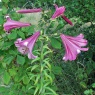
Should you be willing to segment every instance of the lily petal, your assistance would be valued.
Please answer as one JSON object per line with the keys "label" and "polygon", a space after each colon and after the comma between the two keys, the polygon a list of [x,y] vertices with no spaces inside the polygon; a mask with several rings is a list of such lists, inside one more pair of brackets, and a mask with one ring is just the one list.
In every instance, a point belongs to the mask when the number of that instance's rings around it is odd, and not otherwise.
{"label": "lily petal", "polygon": [[21,14],[26,13],[34,13],[41,12],[43,10],[40,8],[36,9],[22,9],[15,12],[19,13],[23,13]]}

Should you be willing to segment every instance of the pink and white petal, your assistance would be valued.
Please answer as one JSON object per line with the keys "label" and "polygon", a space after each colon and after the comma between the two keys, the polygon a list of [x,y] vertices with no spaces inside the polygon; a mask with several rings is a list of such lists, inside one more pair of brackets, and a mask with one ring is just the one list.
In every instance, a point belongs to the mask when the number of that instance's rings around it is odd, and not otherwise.
{"label": "pink and white petal", "polygon": [[[22,46],[24,47],[18,47],[18,50],[20,53],[26,55],[24,54],[28,54],[29,50],[27,47],[26,47]],[[25,49],[27,48],[27,50]]]}
{"label": "pink and white petal", "polygon": [[18,51],[22,54],[25,54],[22,49],[24,48],[22,47],[18,47]]}
{"label": "pink and white petal", "polygon": [[87,44],[87,40],[82,38],[84,37],[81,33],[79,36],[75,37],[67,36],[66,34],[66,36],[70,41],[78,46],[86,46]]}
{"label": "pink and white petal", "polygon": [[84,51],[88,51],[89,48],[81,48],[80,50]]}
{"label": "pink and white petal", "polygon": [[20,43],[22,42],[22,38],[18,38],[14,43],[16,47],[20,47],[21,46]]}
{"label": "pink and white petal", "polygon": [[80,38],[84,38],[84,35],[82,33],[77,36],[75,37]]}
{"label": "pink and white petal", "polygon": [[38,57],[34,55],[30,52],[28,54],[28,58],[30,59],[34,59]]}
{"label": "pink and white petal", "polygon": [[77,55],[77,47],[73,47],[75,46],[69,42],[68,39],[66,39],[64,35],[61,35],[62,40],[64,44],[66,52],[64,57],[62,58],[66,61],[67,60],[75,60]]}
{"label": "pink and white petal", "polygon": [[70,39],[71,42],[79,47],[82,46],[86,46],[87,44],[87,40],[83,39],[77,40],[76,39],[74,40]]}
{"label": "pink and white petal", "polygon": [[38,32],[34,32],[36,33],[32,35],[31,38],[31,39],[28,45],[29,50],[32,51],[36,41],[40,35],[40,34],[39,30]]}
{"label": "pink and white petal", "polygon": [[74,37],[66,35],[65,36],[70,39],[75,39],[73,40],[77,39],[75,40],[79,39],[83,39],[84,37],[84,35],[82,34],[79,35]]}
{"label": "pink and white petal", "polygon": [[67,54],[68,60],[70,60],[71,61],[76,59],[78,53],[76,48],[74,47],[72,46],[74,45],[70,46],[72,45],[68,45],[68,56]]}

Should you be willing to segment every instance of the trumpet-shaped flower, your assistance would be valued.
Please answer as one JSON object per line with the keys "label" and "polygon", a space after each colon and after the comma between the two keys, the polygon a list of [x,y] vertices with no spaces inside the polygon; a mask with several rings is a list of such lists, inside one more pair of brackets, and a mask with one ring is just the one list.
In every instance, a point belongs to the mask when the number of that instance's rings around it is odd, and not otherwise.
{"label": "trumpet-shaped flower", "polygon": [[62,15],[65,11],[65,7],[63,6],[58,8],[58,7],[55,3],[54,5],[56,10],[53,15],[52,18],[53,19],[54,19]]}
{"label": "trumpet-shaped flower", "polygon": [[53,19],[54,19],[60,16],[68,23],[71,25],[73,25],[71,21],[64,15],[65,9],[65,7],[64,6],[60,7],[58,7],[55,3],[54,5],[56,10],[53,15],[52,18]]}
{"label": "trumpet-shaped flower", "polygon": [[23,13],[21,14],[26,13],[34,13],[41,12],[43,10],[40,8],[36,9],[22,9],[15,12],[19,13]]}
{"label": "trumpet-shaped flower", "polygon": [[20,38],[19,38],[15,41],[15,45],[18,49],[18,50],[20,53],[26,55],[24,54],[28,54],[28,58],[30,59],[34,59],[38,57],[34,55],[33,55],[32,51],[34,46],[37,39],[40,35],[40,34],[39,30],[38,32],[36,32],[30,37],[24,40],[23,40]]}
{"label": "trumpet-shaped flower", "polygon": [[29,26],[32,24],[28,23],[25,23],[17,21],[11,20],[12,19],[8,16],[6,16],[6,20],[7,20],[4,24],[3,26],[5,31],[8,33],[10,33],[11,30],[15,28],[17,28]]}
{"label": "trumpet-shaped flower", "polygon": [[69,61],[75,60],[78,54],[82,51],[88,51],[88,48],[82,48],[82,47],[87,45],[87,40],[82,38],[84,38],[84,36],[85,35],[81,34],[75,37],[68,36],[63,34],[60,35],[60,36],[65,47],[66,52],[63,58],[63,60],[66,60],[64,61],[71,60]]}

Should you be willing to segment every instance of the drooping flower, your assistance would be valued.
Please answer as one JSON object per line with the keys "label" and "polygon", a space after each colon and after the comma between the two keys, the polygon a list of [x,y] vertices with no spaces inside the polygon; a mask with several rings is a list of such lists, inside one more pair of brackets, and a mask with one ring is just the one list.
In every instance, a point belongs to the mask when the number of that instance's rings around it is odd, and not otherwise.
{"label": "drooping flower", "polygon": [[56,9],[56,10],[52,16],[52,19],[54,19],[62,15],[65,11],[65,7],[63,6],[58,8],[58,7],[55,3],[54,5]]}
{"label": "drooping flower", "polygon": [[12,19],[8,16],[6,16],[6,20],[7,20],[4,24],[3,26],[5,31],[8,33],[10,33],[11,30],[15,28],[17,28],[26,27],[32,25],[29,23],[25,23],[17,21],[11,20]]}
{"label": "drooping flower", "polygon": [[71,21],[64,15],[65,9],[65,7],[64,6],[60,7],[58,7],[55,3],[54,5],[56,10],[53,15],[52,18],[53,19],[54,19],[60,16],[68,23],[71,25],[73,25]]}
{"label": "drooping flower", "polygon": [[21,14],[26,13],[34,13],[41,12],[43,10],[40,8],[36,9],[22,9],[15,12],[19,13],[23,13]]}
{"label": "drooping flower", "polygon": [[67,61],[68,60],[73,61],[71,60],[75,60],[78,54],[82,51],[88,51],[88,48],[82,48],[82,47],[87,45],[87,40],[82,38],[84,38],[84,36],[85,35],[81,34],[75,37],[68,36],[63,34],[60,35],[60,36],[64,45],[66,52],[63,58],[63,60]]}
{"label": "drooping flower", "polygon": [[28,54],[28,58],[30,59],[34,59],[38,57],[34,55],[33,55],[32,51],[36,41],[40,35],[40,34],[39,30],[38,32],[36,32],[30,37],[24,40],[23,40],[20,38],[19,38],[15,41],[15,45],[18,49],[18,50],[20,53],[26,55],[24,54]]}

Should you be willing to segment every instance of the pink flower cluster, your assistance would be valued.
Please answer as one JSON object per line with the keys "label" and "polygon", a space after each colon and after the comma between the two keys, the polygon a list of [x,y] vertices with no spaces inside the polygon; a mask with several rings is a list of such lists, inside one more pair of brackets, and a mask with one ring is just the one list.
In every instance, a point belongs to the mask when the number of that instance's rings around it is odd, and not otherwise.
{"label": "pink flower cluster", "polygon": [[[60,36],[64,45],[66,53],[65,54],[63,58],[64,61],[65,59],[65,61],[69,60],[71,61],[76,59],[78,54],[82,51],[88,51],[88,48],[84,48],[82,47],[87,45],[87,41],[88,40],[84,39],[84,35],[82,34],[81,34],[75,37],[69,36],[62,34]],[[20,53],[24,55],[27,54],[29,59],[34,59],[38,57],[34,55],[33,55],[32,51],[35,44],[35,43],[40,35],[40,31],[39,31],[37,32],[36,32],[31,36],[28,38],[24,40],[21,39],[23,38],[19,38],[15,41],[15,45]],[[30,26],[32,25],[29,23],[25,23],[13,20],[7,15],[6,17],[6,21],[3,26],[5,31],[6,31],[7,34],[10,33],[11,30],[15,28],[18,28]],[[51,18],[54,19],[60,17],[64,19],[68,24],[73,25],[73,23],[64,15],[65,9],[65,7],[64,6],[60,7],[58,7],[55,3],[54,5],[56,10],[52,16]],[[18,13],[35,13],[40,12],[43,10],[40,8],[36,9],[24,9],[16,11]]]}

